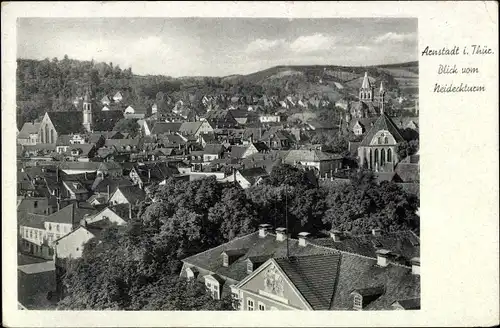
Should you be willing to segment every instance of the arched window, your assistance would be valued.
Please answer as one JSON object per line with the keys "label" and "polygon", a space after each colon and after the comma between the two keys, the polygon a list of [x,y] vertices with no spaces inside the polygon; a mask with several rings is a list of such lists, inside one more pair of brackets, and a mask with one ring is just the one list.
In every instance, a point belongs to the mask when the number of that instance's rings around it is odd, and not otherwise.
{"label": "arched window", "polygon": [[386,157],[385,154],[385,149],[381,149],[381,159],[380,164],[383,165],[385,164]]}
{"label": "arched window", "polygon": [[378,164],[379,162],[379,153],[378,149],[375,149],[374,156],[374,164]]}
{"label": "arched window", "polygon": [[378,138],[378,144],[382,144],[382,138],[380,135]]}
{"label": "arched window", "polygon": [[45,143],[50,143],[49,138],[49,131],[47,126],[45,126]]}
{"label": "arched window", "polygon": [[388,144],[389,142],[388,141],[388,137],[386,137],[388,136],[384,137],[384,144]]}
{"label": "arched window", "polygon": [[50,132],[50,143],[55,143],[56,139],[55,141],[55,134],[53,129],[51,129]]}
{"label": "arched window", "polygon": [[387,151],[387,162],[391,163],[392,161],[392,150],[389,148]]}

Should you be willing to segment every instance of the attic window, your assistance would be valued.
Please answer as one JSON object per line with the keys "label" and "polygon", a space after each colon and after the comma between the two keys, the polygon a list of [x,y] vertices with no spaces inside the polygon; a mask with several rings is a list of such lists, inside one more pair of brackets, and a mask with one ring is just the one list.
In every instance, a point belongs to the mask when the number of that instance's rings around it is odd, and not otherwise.
{"label": "attic window", "polygon": [[228,267],[229,263],[229,256],[225,253],[222,254],[223,261],[223,265],[224,267]]}
{"label": "attic window", "polygon": [[358,310],[362,310],[362,296],[360,295],[354,295],[353,304],[353,309]]}

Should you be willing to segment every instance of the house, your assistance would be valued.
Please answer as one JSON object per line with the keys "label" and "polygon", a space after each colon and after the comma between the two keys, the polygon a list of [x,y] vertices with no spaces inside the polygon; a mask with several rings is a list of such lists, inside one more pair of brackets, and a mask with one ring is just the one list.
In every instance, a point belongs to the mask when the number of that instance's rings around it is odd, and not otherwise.
{"label": "house", "polygon": [[198,137],[198,143],[200,143],[201,144],[203,148],[205,148],[207,144],[214,144],[218,143],[218,141],[216,135],[212,133],[209,133],[205,134],[200,134]]}
{"label": "house", "polygon": [[146,198],[146,195],[144,191],[136,185],[132,185],[128,186],[119,186],[110,198],[109,203],[113,205],[120,204],[131,204],[135,205]]}
{"label": "house", "polygon": [[242,169],[235,171],[235,179],[238,184],[242,189],[246,189],[254,185],[260,184],[265,178],[269,176],[269,175],[265,169],[261,167],[256,167],[254,168]]}
{"label": "house", "polygon": [[306,169],[313,170],[317,176],[323,176],[328,173],[329,174],[342,168],[342,163],[343,157],[336,154],[332,154],[324,152],[314,149],[300,149],[296,150],[290,150],[287,155],[284,159],[284,163],[296,166],[300,166]]}
{"label": "house", "polygon": [[53,257],[53,242],[64,235],[70,232],[79,225],[80,220],[86,215],[94,214],[97,210],[88,204],[77,202],[66,206],[59,211],[46,216],[22,212],[18,214],[19,233],[21,244],[20,250],[25,253],[40,257],[49,259]]}
{"label": "house", "polygon": [[[413,258],[410,266],[399,262],[398,254],[394,254],[390,249],[377,248],[374,255],[367,256],[350,251],[345,251],[317,244],[310,234],[301,232],[296,240],[288,235],[285,228],[277,228],[273,234],[270,224],[261,224],[258,231],[241,237],[235,238],[224,244],[184,259],[180,277],[187,279],[193,279],[205,284],[214,298],[218,299],[230,293],[239,301],[238,309],[252,311],[283,310],[393,310],[393,303],[411,299],[420,298],[420,258]],[[335,234],[331,237],[334,243],[342,243],[335,238]]]}
{"label": "house", "polygon": [[59,164],[59,169],[64,173],[68,175],[91,173],[96,173],[101,164],[102,163],[96,162],[63,162]]}
{"label": "house", "polygon": [[24,254],[18,254],[17,280],[18,282],[18,303],[23,310],[56,310],[56,299],[52,297],[56,289],[56,282],[55,265],[54,261],[49,261],[28,256]]}
{"label": "house", "polygon": [[260,142],[253,142],[242,146],[231,146],[231,148],[230,157],[236,159],[243,159],[257,153],[264,153],[268,151],[269,151],[269,149],[264,143]]}
{"label": "house", "polygon": [[113,97],[113,101],[117,103],[121,102],[123,100],[123,96],[121,92],[119,90]]}
{"label": "house", "polygon": [[283,130],[275,128],[271,128],[264,133],[260,139],[263,142],[271,149],[276,150],[285,150],[289,149],[296,143],[296,139],[290,132]]}
{"label": "house", "polygon": [[174,123],[160,122],[156,122],[151,130],[150,135],[157,136],[165,134],[175,134],[180,132],[180,130],[182,123]]}
{"label": "house", "polygon": [[224,128],[235,128],[239,125],[237,121],[233,115],[233,110],[211,110],[204,119],[209,123],[209,125],[215,129]]}
{"label": "house", "polygon": [[111,104],[111,102],[108,96],[106,95],[105,94],[101,100],[101,104],[107,106]]}
{"label": "house", "polygon": [[119,163],[115,162],[102,162],[98,167],[96,173],[97,171],[98,176],[105,177],[118,178],[122,176],[123,176],[123,169],[121,165]]}
{"label": "house", "polygon": [[129,174],[130,179],[137,185],[142,189],[148,185],[156,183],[160,183],[171,177],[179,176],[179,172],[177,168],[173,163],[165,162],[153,162],[149,163],[139,163],[133,167]]}
{"label": "house", "polygon": [[183,122],[179,128],[179,133],[185,136],[189,136],[189,135],[197,137],[201,134],[211,133],[215,132],[211,125],[208,122],[205,121],[201,122]]}
{"label": "house", "polygon": [[122,203],[106,207],[99,212],[95,214],[90,216],[84,217],[80,224],[85,227],[89,226],[98,227],[96,226],[103,227],[109,226],[113,224],[120,225],[124,225],[132,219],[133,215],[132,204],[129,203],[127,204]]}
{"label": "house", "polygon": [[206,144],[203,151],[203,162],[210,162],[213,160],[222,158],[223,152],[224,152],[224,148],[225,147],[220,144]]}
{"label": "house", "polygon": [[55,256],[57,260],[66,259],[79,259],[82,255],[83,249],[85,244],[90,240],[97,237],[101,231],[100,229],[96,229],[88,228],[84,226],[79,226],[79,227],[58,239],[54,242],[54,246]]}
{"label": "house", "polygon": [[354,133],[354,135],[359,136],[365,134],[374,124],[377,118],[355,118],[357,119],[352,119],[349,123],[349,131]]}
{"label": "house", "polygon": [[367,133],[361,142],[358,147],[358,157],[360,166],[378,172],[393,172],[395,167],[399,161],[397,153],[397,146],[404,141],[400,131],[390,117],[383,112],[382,113]]}
{"label": "house", "polygon": [[61,196],[62,195],[66,198],[67,198],[79,201],[84,201],[88,199],[89,197],[89,191],[81,182],[77,181],[62,181],[62,184],[64,188],[61,192]]}
{"label": "house", "polygon": [[40,124],[42,123],[28,122],[23,125],[21,129],[17,135],[17,143],[23,145],[35,145],[39,142],[39,138]]}

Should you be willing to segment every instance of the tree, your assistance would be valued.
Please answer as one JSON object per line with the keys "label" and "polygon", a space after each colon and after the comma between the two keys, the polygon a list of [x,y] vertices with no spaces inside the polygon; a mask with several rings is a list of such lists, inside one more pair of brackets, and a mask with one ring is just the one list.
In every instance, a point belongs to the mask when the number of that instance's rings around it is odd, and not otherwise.
{"label": "tree", "polygon": [[223,238],[220,242],[225,242],[230,240],[237,236],[243,235],[255,231],[259,223],[256,210],[253,206],[247,199],[244,191],[235,187],[231,187],[224,190],[220,201],[210,208],[208,216],[208,220],[219,228]]}
{"label": "tree", "polygon": [[302,186],[305,188],[310,188],[315,186],[304,171],[288,164],[280,164],[273,168],[269,177],[267,180],[267,183],[273,186],[277,186],[285,184],[292,186]]}
{"label": "tree", "polygon": [[399,159],[403,159],[409,156],[413,155],[418,151],[419,147],[419,141],[417,138],[416,140],[406,141],[399,143],[397,148],[397,152]]}
{"label": "tree", "polygon": [[133,138],[137,136],[139,132],[139,126],[137,122],[137,119],[124,119],[126,118],[119,120],[116,124],[114,128],[115,131],[118,131],[123,133],[127,133]]}

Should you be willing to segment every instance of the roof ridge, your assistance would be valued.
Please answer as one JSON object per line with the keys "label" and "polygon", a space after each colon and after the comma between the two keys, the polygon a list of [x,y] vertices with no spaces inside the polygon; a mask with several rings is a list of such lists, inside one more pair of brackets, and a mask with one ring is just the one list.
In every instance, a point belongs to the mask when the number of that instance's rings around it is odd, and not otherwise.
{"label": "roof ridge", "polygon": [[250,236],[254,234],[256,234],[259,232],[258,230],[254,232],[243,236],[234,238],[231,240],[223,244],[217,246],[213,248],[208,249],[204,251],[193,255],[181,260],[183,262],[188,259],[195,256],[199,256],[200,255],[216,249],[232,242],[236,240],[239,240]]}

